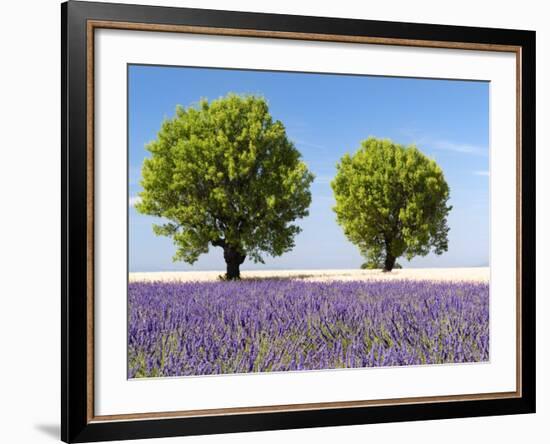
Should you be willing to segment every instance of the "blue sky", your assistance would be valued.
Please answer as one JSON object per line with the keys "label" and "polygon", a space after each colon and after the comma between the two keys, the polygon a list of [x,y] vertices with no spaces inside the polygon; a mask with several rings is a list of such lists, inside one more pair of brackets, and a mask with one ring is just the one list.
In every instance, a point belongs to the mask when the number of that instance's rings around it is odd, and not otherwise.
{"label": "blue sky", "polygon": [[283,122],[291,139],[303,155],[303,159],[316,176],[312,189],[312,202],[309,216],[298,223],[304,230],[297,236],[294,250],[276,258],[266,257],[265,265],[245,261],[241,269],[265,268],[270,269],[358,268],[363,261],[355,246],[345,238],[332,210],[334,203],[330,182],[335,173],[335,165],[344,153],[356,151],[361,141],[369,136],[388,138],[403,144],[415,143],[425,154],[436,160],[443,170],[451,191],[450,202],[454,207],[449,216],[449,251],[440,256],[432,254],[408,262],[402,258],[398,260],[403,266],[424,267],[487,266],[489,258],[489,83],[483,82],[299,73],[130,65],[129,70],[129,213],[129,271],[189,270],[225,270],[221,249],[213,247],[193,265],[172,261],[174,246],[169,238],[154,236],[151,225],[160,219],[138,214],[132,206],[140,189],[140,173],[143,160],[148,154],[144,145],[155,138],[163,119],[173,117],[177,103],[186,107],[195,103],[201,98],[216,99],[230,92],[263,95],[267,100],[273,117]]}

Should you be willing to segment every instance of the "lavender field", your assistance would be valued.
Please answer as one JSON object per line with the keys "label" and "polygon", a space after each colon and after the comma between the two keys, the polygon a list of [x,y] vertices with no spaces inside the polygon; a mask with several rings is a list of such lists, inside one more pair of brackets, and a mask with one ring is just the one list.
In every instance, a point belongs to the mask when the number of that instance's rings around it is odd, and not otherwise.
{"label": "lavender field", "polygon": [[415,281],[353,281],[311,282],[288,279],[267,279],[230,282],[130,282],[129,287],[128,378],[242,373],[473,362],[487,361],[489,357],[489,288],[488,283]]}

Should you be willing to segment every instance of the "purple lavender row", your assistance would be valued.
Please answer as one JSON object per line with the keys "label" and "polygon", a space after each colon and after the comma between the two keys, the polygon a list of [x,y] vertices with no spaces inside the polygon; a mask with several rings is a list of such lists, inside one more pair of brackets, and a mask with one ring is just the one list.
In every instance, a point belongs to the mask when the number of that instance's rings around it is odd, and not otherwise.
{"label": "purple lavender row", "polygon": [[475,362],[489,360],[489,285],[484,283],[449,283],[425,281],[388,281],[314,282],[270,279],[266,280],[226,282],[154,283],[131,283],[129,287],[128,378],[306,370]]}

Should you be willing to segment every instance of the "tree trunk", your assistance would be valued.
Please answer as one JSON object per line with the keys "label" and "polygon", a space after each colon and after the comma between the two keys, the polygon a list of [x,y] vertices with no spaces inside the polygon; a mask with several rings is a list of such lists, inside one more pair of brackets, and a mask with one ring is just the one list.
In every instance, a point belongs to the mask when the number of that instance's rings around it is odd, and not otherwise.
{"label": "tree trunk", "polygon": [[396,257],[394,257],[391,253],[387,252],[384,264],[384,268],[383,271],[386,272],[391,272],[394,266],[396,261]]}
{"label": "tree trunk", "polygon": [[226,279],[231,280],[236,280],[240,279],[240,265],[245,261],[246,255],[242,254],[235,248],[228,245],[224,247],[224,258],[226,262],[227,269],[226,270]]}
{"label": "tree trunk", "polygon": [[386,258],[385,256],[384,267],[383,272],[391,272],[394,266],[396,261],[396,257],[392,254],[392,245],[391,238],[387,237],[385,237],[384,242],[385,242]]}

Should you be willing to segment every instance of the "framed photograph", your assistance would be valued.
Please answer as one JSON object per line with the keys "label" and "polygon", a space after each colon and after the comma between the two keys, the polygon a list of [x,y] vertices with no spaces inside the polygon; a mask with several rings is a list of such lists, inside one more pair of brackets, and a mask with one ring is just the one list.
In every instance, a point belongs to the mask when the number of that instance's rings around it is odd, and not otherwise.
{"label": "framed photograph", "polygon": [[526,413],[535,412],[535,32],[527,31],[68,1],[62,8],[62,438],[66,443]]}

